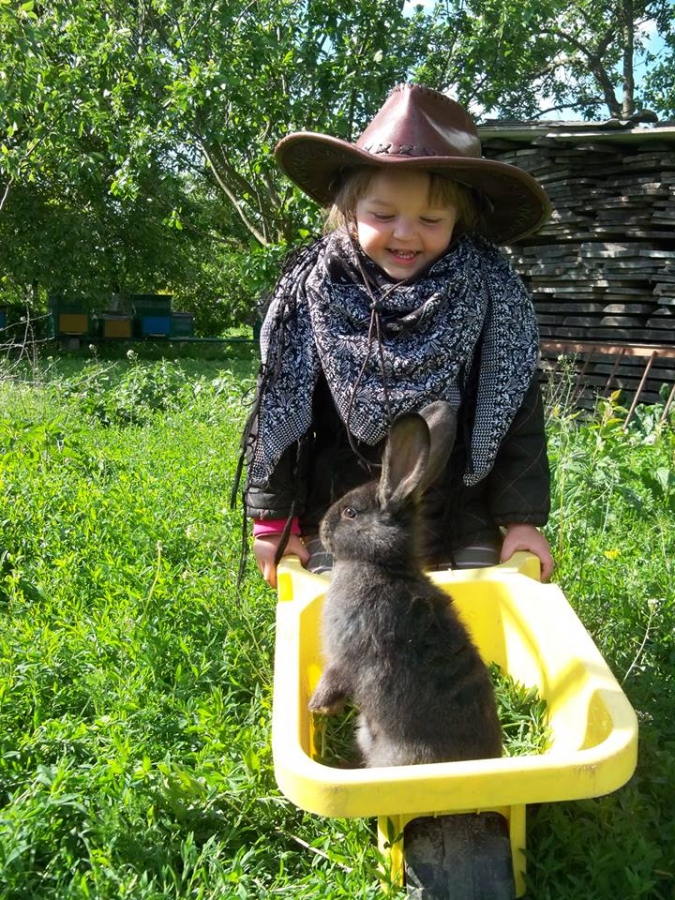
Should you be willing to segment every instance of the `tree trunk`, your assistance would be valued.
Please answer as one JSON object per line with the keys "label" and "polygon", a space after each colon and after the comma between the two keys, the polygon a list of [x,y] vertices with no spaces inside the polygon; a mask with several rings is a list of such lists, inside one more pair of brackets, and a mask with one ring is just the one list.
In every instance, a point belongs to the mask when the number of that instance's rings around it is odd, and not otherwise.
{"label": "tree trunk", "polygon": [[623,37],[623,85],[622,118],[627,119],[635,112],[634,51],[635,30],[633,0],[623,0],[621,6]]}

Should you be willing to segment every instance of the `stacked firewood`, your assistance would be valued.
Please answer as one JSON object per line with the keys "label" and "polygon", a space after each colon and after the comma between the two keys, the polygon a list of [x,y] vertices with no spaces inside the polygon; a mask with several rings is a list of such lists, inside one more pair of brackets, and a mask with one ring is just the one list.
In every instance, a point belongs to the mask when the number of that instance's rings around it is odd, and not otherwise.
{"label": "stacked firewood", "polygon": [[[612,125],[612,130],[589,124],[571,128],[561,123],[525,128],[506,124],[488,127],[483,135],[483,155],[527,169],[545,187],[554,209],[551,219],[538,234],[511,248],[513,261],[531,290],[538,314],[543,345],[567,342],[601,346],[600,360],[585,359],[584,376],[591,389],[601,387],[635,389],[637,378],[649,358],[645,353],[634,359],[624,350],[616,368],[607,351],[610,345],[657,345],[664,348],[652,361],[650,377],[641,399],[656,401],[661,383],[675,380],[675,126],[633,129]],[[614,384],[606,384],[611,371]]]}

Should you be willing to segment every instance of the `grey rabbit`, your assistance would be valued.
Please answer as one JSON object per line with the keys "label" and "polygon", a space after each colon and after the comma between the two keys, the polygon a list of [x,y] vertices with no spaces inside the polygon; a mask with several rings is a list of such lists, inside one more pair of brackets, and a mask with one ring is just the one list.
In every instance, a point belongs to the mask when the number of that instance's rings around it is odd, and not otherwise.
{"label": "grey rabbit", "polygon": [[336,560],[322,613],[322,638],[327,665],[309,702],[310,711],[335,715],[350,698],[358,709],[357,742],[367,767],[405,765],[502,756],[502,738],[491,677],[449,597],[424,574],[417,551],[421,526],[420,500],[424,491],[445,468],[454,440],[457,417],[448,403],[437,400],[418,413],[404,414],[393,423],[384,448],[380,479],[354,489],[329,508],[321,523],[320,538]]}

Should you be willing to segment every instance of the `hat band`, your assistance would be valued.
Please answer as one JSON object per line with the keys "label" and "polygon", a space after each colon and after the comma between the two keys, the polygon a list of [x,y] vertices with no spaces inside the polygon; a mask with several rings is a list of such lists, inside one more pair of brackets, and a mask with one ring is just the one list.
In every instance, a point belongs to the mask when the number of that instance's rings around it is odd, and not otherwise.
{"label": "hat band", "polygon": [[358,148],[376,156],[382,155],[391,156],[399,156],[415,158],[416,157],[433,157],[439,155],[435,152],[413,144],[400,144],[396,145],[392,143],[380,143],[376,144],[371,144]]}

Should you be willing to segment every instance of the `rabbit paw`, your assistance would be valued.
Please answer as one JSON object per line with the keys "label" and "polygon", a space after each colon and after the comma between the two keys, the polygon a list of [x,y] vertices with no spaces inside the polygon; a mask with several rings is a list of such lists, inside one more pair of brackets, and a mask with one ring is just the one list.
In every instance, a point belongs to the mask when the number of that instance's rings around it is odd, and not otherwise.
{"label": "rabbit paw", "polygon": [[342,698],[331,704],[327,704],[316,701],[314,695],[309,702],[309,709],[313,714],[330,716],[337,715],[342,711],[345,705],[346,698]]}
{"label": "rabbit paw", "polygon": [[338,677],[335,670],[328,669],[322,676],[308,704],[310,711],[317,714],[330,715],[335,715],[341,712],[344,707],[348,694],[347,688]]}

